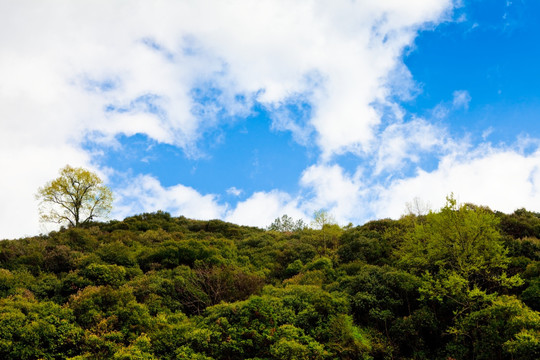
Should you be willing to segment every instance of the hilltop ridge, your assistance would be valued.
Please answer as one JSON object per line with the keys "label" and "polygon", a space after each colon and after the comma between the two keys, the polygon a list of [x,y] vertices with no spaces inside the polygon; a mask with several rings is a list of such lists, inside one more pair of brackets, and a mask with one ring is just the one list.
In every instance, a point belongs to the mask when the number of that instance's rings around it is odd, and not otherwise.
{"label": "hilltop ridge", "polygon": [[242,226],[218,220],[202,221],[160,212],[131,216],[121,221],[93,222],[35,237],[0,241],[0,358],[7,359],[381,359],[392,357],[398,359],[538,359],[540,352],[540,214],[522,209],[508,215],[482,207],[449,202],[442,210],[423,216],[407,215],[398,220],[383,219],[356,226],[325,225],[321,230],[306,228],[285,232]]}

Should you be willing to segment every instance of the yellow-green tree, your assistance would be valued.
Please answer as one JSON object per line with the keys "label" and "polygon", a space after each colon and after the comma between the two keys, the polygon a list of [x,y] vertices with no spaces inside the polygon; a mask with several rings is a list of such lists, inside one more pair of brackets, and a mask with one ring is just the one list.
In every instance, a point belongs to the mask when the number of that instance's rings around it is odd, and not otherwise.
{"label": "yellow-green tree", "polygon": [[337,246],[337,237],[341,234],[342,230],[340,226],[336,224],[336,221],[333,215],[329,214],[326,210],[322,209],[321,210],[315,211],[313,217],[312,226],[316,229],[320,229],[321,231],[324,249],[324,253],[326,253],[327,247],[327,242],[329,238],[333,242],[334,246]]}
{"label": "yellow-green tree", "polygon": [[104,217],[111,211],[113,195],[111,191],[96,174],[83,168],[74,168],[68,165],[60,170],[60,176],[38,189],[37,198],[40,202],[39,212],[41,221],[65,224],[75,227],[90,221],[98,217]]}
{"label": "yellow-green tree", "polygon": [[490,210],[469,204],[459,204],[452,196],[447,197],[447,203],[438,213],[430,212],[426,217],[425,224],[418,224],[413,232],[406,238],[399,255],[403,263],[408,265],[411,270],[421,272],[428,271],[433,274],[438,274],[446,280],[450,279],[452,274],[464,279],[470,285],[484,286],[501,274],[509,262],[507,251],[503,245],[502,238],[497,228],[498,220]]}

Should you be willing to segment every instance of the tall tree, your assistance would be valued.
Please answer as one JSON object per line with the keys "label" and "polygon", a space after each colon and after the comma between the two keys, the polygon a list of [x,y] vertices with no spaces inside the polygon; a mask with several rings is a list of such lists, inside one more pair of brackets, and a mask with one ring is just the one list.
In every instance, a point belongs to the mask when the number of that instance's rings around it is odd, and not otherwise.
{"label": "tall tree", "polygon": [[41,221],[65,224],[75,227],[90,221],[97,217],[103,217],[107,215],[112,208],[112,201],[113,197],[111,191],[96,174],[83,168],[74,168],[68,165],[60,170],[60,176],[39,189],[35,197],[40,200],[40,207],[39,209]]}
{"label": "tall tree", "polygon": [[433,273],[443,273],[452,272],[464,278],[476,282],[478,286],[482,280],[487,280],[505,268],[508,262],[507,251],[504,247],[497,226],[499,221],[489,209],[468,204],[459,204],[452,196],[448,196],[446,205],[438,213],[430,212],[427,216],[425,224],[419,224],[404,243],[400,256],[403,262],[414,268],[420,266],[423,271],[428,270]]}
{"label": "tall tree", "polygon": [[314,228],[321,230],[323,242],[324,250],[326,254],[327,244],[327,238],[329,234],[327,234],[330,226],[335,225],[340,230],[339,226],[336,225],[336,221],[333,215],[329,214],[326,210],[322,209],[314,212],[313,219],[311,223]]}

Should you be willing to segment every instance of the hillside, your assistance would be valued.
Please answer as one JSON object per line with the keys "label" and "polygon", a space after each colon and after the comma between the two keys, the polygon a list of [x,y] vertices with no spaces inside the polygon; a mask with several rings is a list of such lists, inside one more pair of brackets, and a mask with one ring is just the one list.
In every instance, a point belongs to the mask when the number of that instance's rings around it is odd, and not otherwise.
{"label": "hillside", "polygon": [[540,351],[540,214],[521,209],[510,215],[471,205],[458,206],[451,200],[441,211],[423,216],[408,215],[398,220],[383,219],[355,227],[328,225],[319,231],[307,228],[291,232],[270,231],[218,221],[197,221],[160,212],[129,217],[122,221],[94,223],[37,237],[0,241],[0,359],[462,359],[539,359]]}

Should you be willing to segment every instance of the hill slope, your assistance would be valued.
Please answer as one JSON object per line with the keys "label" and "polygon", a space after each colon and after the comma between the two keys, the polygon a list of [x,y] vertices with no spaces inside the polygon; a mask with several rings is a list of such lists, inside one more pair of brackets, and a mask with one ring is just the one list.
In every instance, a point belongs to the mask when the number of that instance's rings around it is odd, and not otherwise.
{"label": "hill slope", "polygon": [[356,227],[327,226],[321,230],[306,229],[287,233],[240,226],[216,220],[200,221],[172,217],[166,213],[143,214],[107,223],[94,223],[82,228],[70,228],[39,237],[0,241],[0,359],[260,359],[539,359],[540,352],[540,215],[522,209],[507,215],[471,205],[458,206],[450,202],[439,212],[420,217],[410,215],[399,220],[378,220]]}

